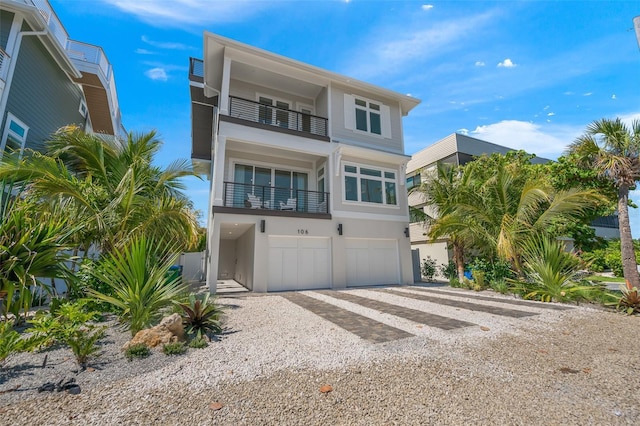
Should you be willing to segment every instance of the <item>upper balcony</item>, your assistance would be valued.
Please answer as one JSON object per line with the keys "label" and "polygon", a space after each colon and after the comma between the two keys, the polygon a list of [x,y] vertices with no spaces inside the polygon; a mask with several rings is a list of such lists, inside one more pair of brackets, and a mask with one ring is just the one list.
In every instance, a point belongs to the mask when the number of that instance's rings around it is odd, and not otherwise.
{"label": "upper balcony", "polygon": [[[233,64],[230,79],[230,96],[222,98],[221,102],[216,101],[219,95],[213,98],[207,98],[203,96],[204,73],[204,62],[200,59],[190,58],[189,71],[189,80],[193,82],[191,90],[192,102],[196,104],[199,109],[204,109],[204,114],[210,114],[210,107],[216,105],[220,107],[220,120],[257,128],[311,138],[329,142],[328,119],[314,114],[314,95],[320,90],[316,85],[311,88],[308,84],[303,88],[298,87],[299,93],[294,94],[294,89],[290,87],[284,87],[282,82],[271,71],[249,72],[246,64]],[[282,92],[286,89],[291,89],[291,92]],[[257,100],[247,99],[254,96]],[[299,110],[294,110],[294,105]],[[250,77],[256,74],[260,76]],[[270,74],[269,78],[264,76]],[[210,135],[207,128],[206,133]]]}

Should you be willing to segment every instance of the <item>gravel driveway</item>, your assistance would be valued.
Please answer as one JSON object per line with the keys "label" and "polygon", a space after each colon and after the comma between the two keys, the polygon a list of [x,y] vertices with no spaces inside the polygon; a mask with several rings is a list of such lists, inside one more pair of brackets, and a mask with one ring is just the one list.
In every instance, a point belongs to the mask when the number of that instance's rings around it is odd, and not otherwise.
{"label": "gravel driveway", "polygon": [[[67,351],[48,352],[48,368],[40,368],[44,353],[12,357],[0,375],[0,392],[20,388],[0,394],[1,424],[65,424],[80,425],[151,424],[292,425],[339,424],[350,425],[395,424],[640,424],[640,373],[640,319],[588,307],[554,310],[543,304],[510,304],[514,299],[488,292],[476,293],[453,289],[394,288],[390,291],[360,289],[337,293],[328,291],[299,293],[307,300],[318,301],[318,314],[287,299],[289,294],[218,299],[227,306],[226,333],[204,350],[190,350],[185,356],[167,357],[158,352],[144,360],[128,363],[117,350],[129,336],[112,328],[95,370],[75,373]],[[45,381],[55,381],[73,376],[82,388],[81,394],[38,393],[34,390]],[[396,329],[377,343],[367,337],[367,329]],[[442,322],[429,322],[438,316],[454,320],[461,327],[439,328]],[[322,394],[320,388],[330,384],[331,391]],[[358,327],[349,319],[359,318]]]}

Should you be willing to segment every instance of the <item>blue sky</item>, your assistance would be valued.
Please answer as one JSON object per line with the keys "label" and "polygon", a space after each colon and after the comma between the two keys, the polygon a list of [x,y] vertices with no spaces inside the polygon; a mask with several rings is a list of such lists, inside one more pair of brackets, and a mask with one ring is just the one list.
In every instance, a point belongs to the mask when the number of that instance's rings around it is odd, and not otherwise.
{"label": "blue sky", "polygon": [[[633,17],[640,15],[640,4],[636,1],[448,1],[444,2],[339,0],[325,1],[101,0],[50,0],[72,39],[102,46],[114,68],[124,125],[135,132],[156,129],[165,143],[158,162],[168,164],[172,159],[190,157],[190,113],[188,83],[188,57],[202,57],[203,34],[206,30],[307,63],[417,97],[423,101],[405,120],[405,151],[409,155],[456,131],[506,146],[523,149],[543,157],[556,158],[592,121],[605,117],[640,118],[640,51],[633,28]],[[196,207],[206,212],[208,183],[189,178],[188,191]],[[640,211],[631,211],[633,236],[640,238]],[[640,191],[633,194],[640,201]]]}

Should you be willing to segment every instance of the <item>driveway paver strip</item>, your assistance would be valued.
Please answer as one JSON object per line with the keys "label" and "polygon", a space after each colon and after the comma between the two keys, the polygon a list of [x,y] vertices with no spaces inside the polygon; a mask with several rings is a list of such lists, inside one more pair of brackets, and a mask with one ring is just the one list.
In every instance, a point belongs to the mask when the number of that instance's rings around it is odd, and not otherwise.
{"label": "driveway paver strip", "polygon": [[538,315],[538,313],[511,309],[469,302],[465,302],[441,297],[436,297],[387,289],[378,289],[379,292],[395,295],[428,302],[438,304],[480,312],[484,312],[496,315],[506,316],[516,318],[520,318]]}
{"label": "driveway paver strip", "polygon": [[410,320],[430,327],[434,327],[446,330],[451,330],[464,327],[477,325],[468,322],[429,313],[367,298],[340,291],[334,291],[326,290],[317,292],[325,295],[339,299],[345,300],[365,307]]}
{"label": "driveway paver strip", "polygon": [[516,299],[507,299],[489,296],[485,296],[468,292],[464,293],[463,292],[434,290],[423,287],[412,286],[407,288],[414,290],[436,294],[453,295],[453,296],[474,298],[480,300],[485,300],[494,302],[533,307],[544,309],[557,310],[567,310],[574,309],[571,307],[548,303],[522,300]]}
{"label": "driveway paver strip", "polygon": [[395,328],[380,322],[325,302],[300,293],[282,293],[282,297],[299,306],[310,311],[324,319],[329,321],[363,339],[368,340],[374,343],[381,343],[415,336],[403,330]]}

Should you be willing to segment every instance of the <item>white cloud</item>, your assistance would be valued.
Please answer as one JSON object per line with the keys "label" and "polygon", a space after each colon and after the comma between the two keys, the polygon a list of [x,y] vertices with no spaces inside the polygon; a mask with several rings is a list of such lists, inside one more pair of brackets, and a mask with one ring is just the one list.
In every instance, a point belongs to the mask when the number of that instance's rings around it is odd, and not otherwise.
{"label": "white cloud", "polygon": [[465,128],[462,128],[457,130],[457,133],[464,135],[468,135],[469,134],[469,130]]}
{"label": "white cloud", "polygon": [[151,51],[144,49],[139,48],[135,50],[135,53],[143,55],[153,55],[156,53]]}
{"label": "white cloud", "polygon": [[584,128],[573,126],[552,125],[548,124],[542,125],[529,122],[514,120],[506,120],[496,123],[487,125],[479,126],[469,134],[480,139],[515,149],[522,149],[526,151],[540,156],[554,159],[561,155],[568,145],[584,132]]}
{"label": "white cloud", "polygon": [[563,94],[568,96],[576,94],[575,93],[571,91],[567,91],[563,93]]}
{"label": "white cloud", "polygon": [[611,99],[615,100],[616,98],[617,100],[616,94],[613,94],[611,97]]}
{"label": "white cloud", "polygon": [[498,67],[511,68],[515,67],[518,65],[514,63],[513,63],[511,59],[507,58],[505,60],[497,64]]}
{"label": "white cloud", "polygon": [[188,50],[193,48],[182,43],[170,42],[160,42],[149,39],[146,35],[141,36],[141,40],[145,43],[157,48],[163,49],[174,50]]}
{"label": "white cloud", "polygon": [[[461,43],[467,38],[472,37],[492,22],[496,12],[489,11],[475,16],[467,16],[462,19],[444,21],[436,23],[427,28],[400,28],[396,25],[390,25],[386,27],[376,28],[366,40],[354,47],[354,52],[359,52],[350,56],[350,64],[342,73],[366,80],[382,73],[388,74],[390,69],[401,71],[407,66],[425,62],[432,58],[441,54],[443,50],[450,50],[457,44]],[[394,64],[391,69],[389,64]]]}
{"label": "white cloud", "polygon": [[550,112],[546,115],[549,116],[555,116],[555,113],[554,112]]}
{"label": "white cloud", "polygon": [[421,6],[421,9],[426,11],[429,10],[433,9],[434,7],[434,5],[430,4],[425,4]]}
{"label": "white cloud", "polygon": [[548,105],[544,107],[543,110],[545,110],[545,111],[549,109],[551,107]]}
{"label": "white cloud", "polygon": [[475,64],[476,67],[484,67],[486,65],[485,62],[481,61],[476,61]]}
{"label": "white cloud", "polygon": [[159,81],[166,81],[168,80],[168,76],[164,68],[153,68],[146,71],[145,75],[152,80]]}
{"label": "white cloud", "polygon": [[190,28],[194,25],[202,26],[207,24],[237,22],[247,17],[257,14],[265,9],[274,7],[273,3],[264,1],[239,0],[229,1],[194,0],[176,0],[168,1],[146,0],[102,0],[102,2],[109,4],[146,22],[159,27],[165,26]]}
{"label": "white cloud", "polygon": [[590,96],[594,93],[590,92],[587,92],[582,95],[584,96]]}

